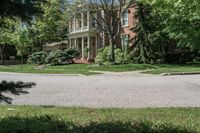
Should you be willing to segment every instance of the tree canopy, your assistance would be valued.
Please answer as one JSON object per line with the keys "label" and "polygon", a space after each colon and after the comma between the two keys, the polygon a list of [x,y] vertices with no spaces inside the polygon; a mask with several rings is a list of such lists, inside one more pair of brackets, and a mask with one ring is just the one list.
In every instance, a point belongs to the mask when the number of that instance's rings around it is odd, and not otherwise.
{"label": "tree canopy", "polygon": [[16,17],[20,17],[20,18],[25,20],[30,19],[28,20],[32,19],[32,16],[39,13],[42,13],[42,11],[40,7],[40,4],[44,2],[46,0],[1,0],[0,3],[0,17],[12,17],[10,18]]}
{"label": "tree canopy", "polygon": [[200,4],[199,0],[192,0],[194,1],[188,0],[161,0],[163,1],[157,0],[137,0],[148,4],[150,4],[152,8],[152,13],[155,15],[163,16],[167,16],[163,21],[164,24],[165,22],[165,26],[163,29],[164,32],[167,33],[170,38],[175,40],[178,42],[178,46],[183,47],[189,47],[192,49],[200,49]]}

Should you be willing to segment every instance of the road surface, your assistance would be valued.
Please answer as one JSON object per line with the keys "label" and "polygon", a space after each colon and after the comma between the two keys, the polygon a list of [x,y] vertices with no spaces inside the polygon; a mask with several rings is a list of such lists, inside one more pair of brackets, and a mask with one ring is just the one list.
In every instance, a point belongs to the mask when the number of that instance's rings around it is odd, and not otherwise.
{"label": "road surface", "polygon": [[42,105],[69,106],[99,108],[122,108],[120,107],[129,108],[156,107],[200,107],[200,75],[192,75],[170,76],[161,76],[130,74],[108,74],[88,76],[75,76],[58,75],[26,74],[4,73],[0,73],[0,80],[17,81],[22,81],[27,82],[29,81],[34,82],[38,85],[28,90],[30,94],[17,96],[12,96],[14,105]]}

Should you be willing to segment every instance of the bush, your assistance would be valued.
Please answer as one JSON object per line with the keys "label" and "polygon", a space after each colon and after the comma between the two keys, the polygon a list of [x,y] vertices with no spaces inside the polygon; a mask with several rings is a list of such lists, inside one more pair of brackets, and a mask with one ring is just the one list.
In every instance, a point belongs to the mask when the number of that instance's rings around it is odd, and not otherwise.
{"label": "bush", "polygon": [[72,58],[70,59],[76,58],[80,56],[80,52],[76,50],[72,49],[67,49],[69,50],[65,50],[64,53],[67,57],[68,55],[68,58]]}
{"label": "bush", "polygon": [[[98,50],[97,53],[97,55],[95,59],[95,63],[102,65],[103,64],[108,64],[111,60],[111,51],[109,47],[105,47],[103,50],[103,48]],[[115,49],[115,63],[119,64],[123,64],[131,62],[130,59],[131,59],[129,54],[127,53],[122,52],[122,50],[120,49]]]}
{"label": "bush", "polygon": [[28,63],[40,65],[43,64],[45,64],[45,58],[47,57],[47,53],[42,51],[40,52],[36,52],[31,55],[28,60]]}
{"label": "bush", "polygon": [[48,54],[44,52],[37,52],[32,54],[29,58],[29,63],[35,64],[39,65],[44,64],[59,65],[72,63],[73,62],[73,58],[76,58],[80,56],[80,52],[76,50],[70,49],[68,50],[63,51],[59,50],[53,51]]}
{"label": "bush", "polygon": [[64,52],[60,50],[55,50],[57,51],[53,51],[46,57],[45,61],[47,64],[56,65],[64,64],[64,62],[67,58],[64,53]]}

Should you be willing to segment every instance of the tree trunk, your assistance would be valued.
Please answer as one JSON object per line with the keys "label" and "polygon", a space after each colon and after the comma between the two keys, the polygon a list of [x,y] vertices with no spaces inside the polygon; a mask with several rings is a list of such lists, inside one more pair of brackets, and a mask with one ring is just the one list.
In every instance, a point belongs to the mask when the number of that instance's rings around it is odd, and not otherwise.
{"label": "tree trunk", "polygon": [[23,68],[23,55],[21,55],[21,71]]}
{"label": "tree trunk", "polygon": [[109,36],[109,40],[111,52],[111,63],[114,64],[115,64],[115,59],[114,46],[114,40],[112,36],[110,34]]}
{"label": "tree trunk", "polygon": [[0,51],[1,61],[1,65],[4,65],[4,61],[3,52],[5,46],[0,45],[2,46],[0,46]]}

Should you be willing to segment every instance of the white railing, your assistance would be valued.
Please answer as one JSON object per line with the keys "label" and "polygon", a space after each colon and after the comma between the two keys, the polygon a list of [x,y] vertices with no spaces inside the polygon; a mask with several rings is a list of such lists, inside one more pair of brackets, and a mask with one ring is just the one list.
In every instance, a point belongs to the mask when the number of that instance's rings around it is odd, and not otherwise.
{"label": "white railing", "polygon": [[70,29],[70,33],[76,33],[83,32],[88,30],[88,26],[83,26],[85,27],[77,27],[73,29]]}

